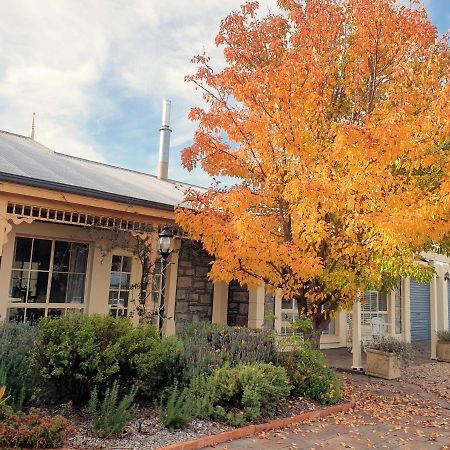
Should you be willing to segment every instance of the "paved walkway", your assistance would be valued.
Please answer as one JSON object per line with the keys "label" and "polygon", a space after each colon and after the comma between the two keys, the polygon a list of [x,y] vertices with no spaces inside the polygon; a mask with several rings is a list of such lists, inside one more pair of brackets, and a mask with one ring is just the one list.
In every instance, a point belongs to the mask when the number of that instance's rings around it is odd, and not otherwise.
{"label": "paved walkway", "polygon": [[[357,398],[357,405],[352,413],[340,414],[320,420],[295,426],[291,428],[263,434],[257,437],[242,439],[215,447],[230,450],[259,449],[338,449],[347,448],[360,449],[375,448],[412,450],[437,449],[450,449],[450,402],[444,396],[413,384],[397,381],[387,381],[356,374],[345,375],[347,394],[351,393]],[[442,381],[448,382],[450,378],[450,364],[436,363],[441,365]],[[422,368],[427,372],[427,365],[423,364]]]}

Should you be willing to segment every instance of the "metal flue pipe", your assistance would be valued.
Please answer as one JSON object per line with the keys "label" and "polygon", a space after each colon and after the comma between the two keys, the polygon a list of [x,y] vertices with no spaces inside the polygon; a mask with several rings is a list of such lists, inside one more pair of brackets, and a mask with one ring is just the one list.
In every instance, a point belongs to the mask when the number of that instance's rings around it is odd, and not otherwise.
{"label": "metal flue pipe", "polygon": [[163,100],[162,121],[162,125],[160,129],[159,159],[158,170],[158,179],[166,180],[168,177],[169,153],[170,147],[170,135],[172,130],[170,128],[170,117],[171,101],[166,99]]}

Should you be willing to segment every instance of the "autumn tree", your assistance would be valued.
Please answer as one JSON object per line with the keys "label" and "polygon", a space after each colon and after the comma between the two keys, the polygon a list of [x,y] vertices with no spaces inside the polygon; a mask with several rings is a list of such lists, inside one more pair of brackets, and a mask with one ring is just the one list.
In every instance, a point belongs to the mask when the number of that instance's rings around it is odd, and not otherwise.
{"label": "autumn tree", "polygon": [[277,12],[261,15],[257,2],[248,2],[221,22],[216,44],[224,49],[225,63],[218,70],[206,54],[193,58],[199,69],[186,79],[203,92],[205,106],[192,109],[188,118],[198,123],[193,144],[182,151],[183,165],[190,170],[198,164],[212,177],[232,177],[230,185],[214,184],[204,192],[191,190],[185,199],[191,207],[177,210],[177,222],[215,258],[210,271],[210,278],[228,281],[236,278],[241,284],[256,285],[262,282],[274,289],[280,289],[284,299],[296,298],[301,315],[311,318],[317,335],[325,328],[336,311],[351,307],[358,293],[367,288],[388,289],[400,277],[412,276],[421,280],[430,276],[430,268],[418,265],[415,260],[420,251],[430,249],[445,251],[448,247],[450,208],[449,49],[447,40],[438,36],[424,9],[413,0],[409,6],[396,4],[394,0],[279,0]]}

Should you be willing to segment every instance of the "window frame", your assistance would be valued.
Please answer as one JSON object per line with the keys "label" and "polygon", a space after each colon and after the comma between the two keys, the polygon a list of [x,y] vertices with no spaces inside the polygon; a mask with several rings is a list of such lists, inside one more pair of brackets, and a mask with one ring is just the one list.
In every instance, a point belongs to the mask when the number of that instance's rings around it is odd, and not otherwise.
{"label": "window frame", "polygon": [[[60,237],[52,237],[40,235],[34,235],[18,234],[14,236],[14,240],[11,265],[9,271],[9,284],[7,292],[6,321],[11,321],[11,310],[19,310],[23,311],[23,322],[27,322],[27,313],[29,309],[44,310],[44,317],[49,317],[49,311],[61,310],[63,315],[74,313],[79,313],[83,314],[87,309],[89,296],[88,288],[90,284],[90,275],[92,264],[92,246],[90,242],[81,239]],[[83,292],[83,300],[81,303],[69,302],[50,302],[50,296],[53,273],[67,273],[68,277],[71,272],[54,271],[54,254],[56,242],[63,242],[71,244],[82,244],[86,246],[88,252],[86,260],[86,268],[84,273],[78,272],[73,273],[84,275]],[[24,301],[10,296],[13,271],[28,272],[27,285],[29,290],[29,285],[32,273],[48,273],[45,302],[28,302],[29,291]],[[50,257],[49,266],[48,270],[31,269],[31,264],[33,256],[33,249],[36,240],[45,240],[51,242]],[[30,254],[30,268],[15,269],[14,264],[16,255],[17,241],[20,239],[32,239],[32,244]]]}
{"label": "window frame", "polygon": [[[130,311],[130,304],[132,297],[133,275],[134,263],[134,257],[130,254],[123,253],[119,252],[113,252],[111,255],[111,261],[109,273],[108,294],[108,313],[114,317],[129,317]],[[125,274],[129,275],[129,285],[128,289],[121,289],[121,282],[119,282],[119,287],[116,289],[111,289],[111,281],[113,273],[119,274],[121,275]],[[119,303],[113,307],[110,303],[110,296],[111,292],[118,292],[118,299],[121,292],[128,292],[128,297],[127,306],[119,305]],[[121,270],[119,271],[113,270],[113,263],[114,257],[121,257]],[[130,258],[130,272],[122,272],[124,258]],[[118,314],[120,310],[123,314]]]}

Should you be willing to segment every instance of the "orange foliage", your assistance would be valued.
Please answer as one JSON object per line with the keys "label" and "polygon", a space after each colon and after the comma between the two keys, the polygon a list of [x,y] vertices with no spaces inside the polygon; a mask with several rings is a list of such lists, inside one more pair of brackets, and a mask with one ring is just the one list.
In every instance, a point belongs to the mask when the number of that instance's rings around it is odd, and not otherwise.
{"label": "orange foliage", "polygon": [[450,226],[450,85],[450,55],[447,38],[439,38],[424,9],[414,1],[411,7],[397,5],[394,0],[279,0],[280,12],[260,16],[257,2],[248,2],[222,21],[216,44],[223,47],[226,64],[222,70],[216,72],[205,54],[194,58],[199,71],[186,79],[202,90],[206,106],[192,109],[190,119],[199,122],[193,145],[183,150],[183,164],[190,170],[198,163],[209,175],[233,177],[235,182],[230,187],[214,185],[205,192],[191,191],[186,198],[192,208],[177,210],[177,221],[193,239],[201,241],[205,249],[216,257],[209,276],[216,280],[238,279],[241,284],[256,285],[262,281],[275,289],[281,289],[284,298],[297,298],[303,313],[311,316],[317,329],[325,327],[330,314],[343,307],[350,307],[359,289],[385,287],[399,276],[424,276],[423,271],[414,262],[414,254],[449,239]]}

